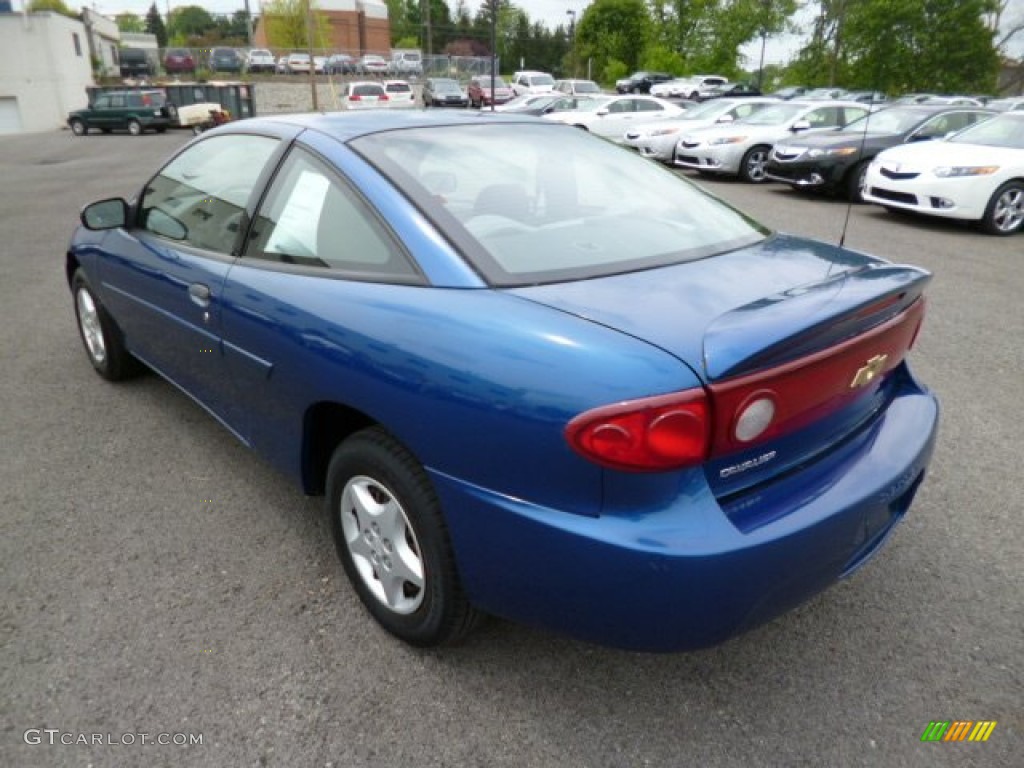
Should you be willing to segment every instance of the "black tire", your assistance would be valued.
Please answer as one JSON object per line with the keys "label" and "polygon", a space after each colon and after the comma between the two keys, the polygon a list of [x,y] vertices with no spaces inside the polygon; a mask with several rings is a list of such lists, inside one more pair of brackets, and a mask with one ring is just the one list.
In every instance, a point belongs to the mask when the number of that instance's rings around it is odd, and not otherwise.
{"label": "black tire", "polygon": [[846,175],[846,192],[849,202],[858,204],[864,203],[863,192],[863,188],[869,164],[868,161],[861,161],[852,168]]}
{"label": "black tire", "polygon": [[477,624],[481,614],[469,604],[460,582],[449,537],[439,501],[424,470],[411,453],[382,428],[374,427],[350,435],[335,451],[328,468],[326,495],[327,510],[338,555],[349,579],[364,606],[384,629],[413,646],[428,647],[457,642]]}
{"label": "black tire", "polygon": [[1020,231],[1024,222],[1024,180],[1011,180],[1003,185],[994,193],[987,206],[983,217],[980,222],[981,228],[985,233],[1000,236],[1008,236]]}
{"label": "black tire", "polygon": [[72,133],[76,136],[84,136],[88,134],[89,128],[85,122],[76,118],[70,121],[69,123]]}
{"label": "black tire", "polygon": [[770,147],[759,145],[750,149],[743,157],[739,169],[739,176],[741,180],[750,183],[763,183],[766,181],[765,168],[770,152]]}
{"label": "black tire", "polygon": [[176,122],[178,115],[178,110],[175,104],[170,103],[166,103],[166,112],[169,119]]}
{"label": "black tire", "polygon": [[133,118],[128,120],[127,127],[129,133],[133,136],[138,136],[142,135],[143,131],[142,125],[135,119]]}
{"label": "black tire", "polygon": [[90,363],[100,376],[110,381],[120,381],[136,375],[142,370],[142,366],[125,348],[121,331],[105,309],[80,268],[73,275],[71,285],[77,326]]}

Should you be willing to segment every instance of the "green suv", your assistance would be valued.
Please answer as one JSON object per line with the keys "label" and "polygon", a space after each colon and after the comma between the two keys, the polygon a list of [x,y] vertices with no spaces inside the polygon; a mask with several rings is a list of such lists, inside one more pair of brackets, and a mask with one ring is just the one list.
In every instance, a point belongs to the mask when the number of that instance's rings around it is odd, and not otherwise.
{"label": "green suv", "polygon": [[165,92],[161,90],[134,90],[130,91],[113,91],[96,94],[88,108],[70,112],[67,123],[75,135],[85,135],[92,127],[108,133],[115,129],[126,129],[131,135],[139,135],[149,129],[162,133],[170,126],[175,124],[177,115],[174,105],[168,103]]}

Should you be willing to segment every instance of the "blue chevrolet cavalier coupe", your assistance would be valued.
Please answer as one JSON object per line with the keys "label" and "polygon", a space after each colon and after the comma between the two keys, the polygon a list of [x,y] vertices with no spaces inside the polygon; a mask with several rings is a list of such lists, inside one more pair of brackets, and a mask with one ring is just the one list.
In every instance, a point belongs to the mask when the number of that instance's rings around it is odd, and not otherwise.
{"label": "blue chevrolet cavalier coupe", "polygon": [[102,377],[117,381],[147,366],[177,385],[236,436],[326,503],[339,557],[358,596],[382,627],[409,643],[427,646],[458,640],[487,612],[624,649],[675,650],[714,644],[798,604],[859,567],[877,551],[908,508],[925,474],[936,433],[938,405],[905,362],[922,322],[928,273],[840,248],[771,232],[667,170],[575,129],[530,118],[416,112],[297,116],[247,120],[211,132],[185,146],[145,184],[134,200],[110,199],[85,207],[66,256],[66,273],[87,358]]}

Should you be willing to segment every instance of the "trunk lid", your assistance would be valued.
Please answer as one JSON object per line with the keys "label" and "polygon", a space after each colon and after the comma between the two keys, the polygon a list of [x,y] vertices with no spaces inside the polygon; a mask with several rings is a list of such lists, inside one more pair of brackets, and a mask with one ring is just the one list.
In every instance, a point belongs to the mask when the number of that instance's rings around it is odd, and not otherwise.
{"label": "trunk lid", "polygon": [[[512,293],[612,328],[657,346],[691,367],[704,383],[712,408],[713,452],[705,468],[714,491],[728,496],[802,464],[847,438],[884,407],[892,391],[891,382],[916,335],[923,315],[923,291],[931,275],[914,267],[895,265],[834,246],[778,235],[758,245],[703,260],[656,269],[577,282],[513,289]],[[745,442],[735,437],[739,415],[757,393],[767,393],[777,415],[763,435]]]}

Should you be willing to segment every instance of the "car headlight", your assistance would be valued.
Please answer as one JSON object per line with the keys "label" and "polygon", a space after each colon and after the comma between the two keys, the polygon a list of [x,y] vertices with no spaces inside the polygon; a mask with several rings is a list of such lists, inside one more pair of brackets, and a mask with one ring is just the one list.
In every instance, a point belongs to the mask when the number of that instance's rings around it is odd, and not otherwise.
{"label": "car headlight", "polygon": [[663,128],[650,131],[649,136],[653,137],[657,136],[661,136],[674,134],[678,132],[679,128]]}
{"label": "car headlight", "polygon": [[710,140],[708,144],[712,146],[740,143],[746,140],[747,136],[730,136],[726,137],[722,137]]}
{"label": "car headlight", "polygon": [[943,178],[978,176],[990,175],[999,170],[999,166],[941,166],[933,169],[933,173],[936,177]]}
{"label": "car headlight", "polygon": [[842,148],[822,149],[817,148],[811,149],[808,153],[808,157],[815,158],[824,156],[841,157],[853,154],[857,151],[857,147],[840,147]]}

